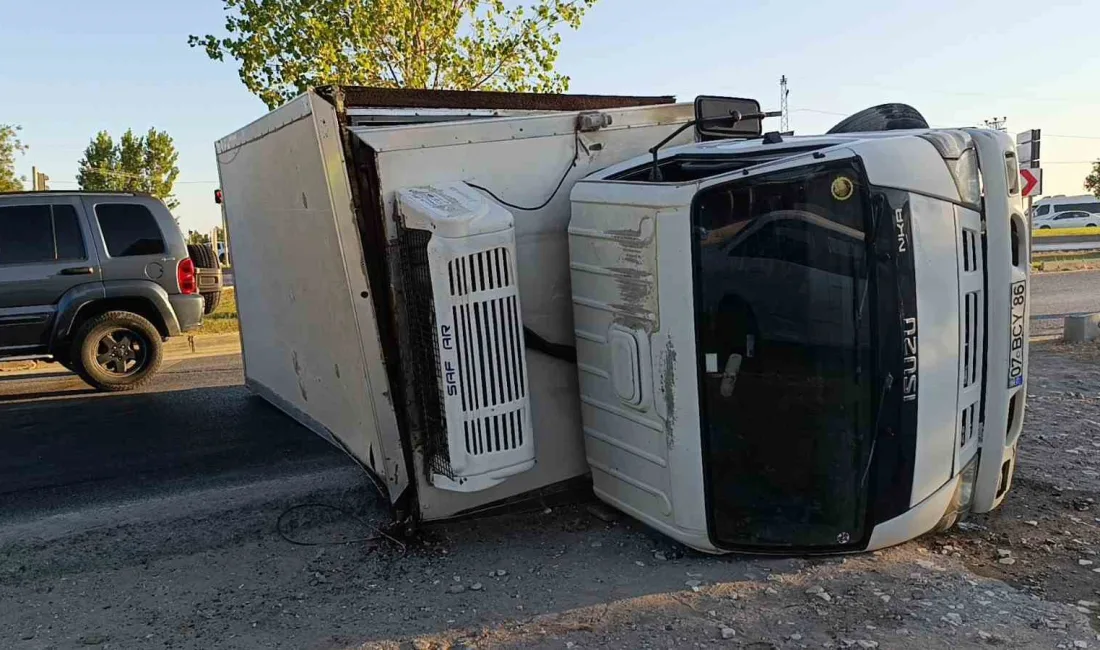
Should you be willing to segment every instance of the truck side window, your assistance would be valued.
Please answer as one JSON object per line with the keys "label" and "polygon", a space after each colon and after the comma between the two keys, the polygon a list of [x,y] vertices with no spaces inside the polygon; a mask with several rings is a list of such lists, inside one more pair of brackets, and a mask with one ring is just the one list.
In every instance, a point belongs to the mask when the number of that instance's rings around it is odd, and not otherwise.
{"label": "truck side window", "polygon": [[112,257],[138,256],[163,254],[166,250],[163,236],[152,213],[143,205],[119,203],[115,204],[104,203],[95,205],[95,211],[108,253]]}

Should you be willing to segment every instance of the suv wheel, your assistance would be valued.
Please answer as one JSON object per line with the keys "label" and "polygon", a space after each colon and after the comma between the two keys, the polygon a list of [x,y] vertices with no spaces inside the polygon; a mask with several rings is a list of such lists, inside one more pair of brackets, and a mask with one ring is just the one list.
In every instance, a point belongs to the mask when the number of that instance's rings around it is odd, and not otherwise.
{"label": "suv wheel", "polygon": [[146,382],[155,374],[162,361],[163,349],[160,334],[148,320],[138,314],[122,311],[111,311],[88,320],[80,328],[74,340],[70,358],[74,360],[75,371],[88,383],[99,390],[108,391],[123,391],[133,389]]}

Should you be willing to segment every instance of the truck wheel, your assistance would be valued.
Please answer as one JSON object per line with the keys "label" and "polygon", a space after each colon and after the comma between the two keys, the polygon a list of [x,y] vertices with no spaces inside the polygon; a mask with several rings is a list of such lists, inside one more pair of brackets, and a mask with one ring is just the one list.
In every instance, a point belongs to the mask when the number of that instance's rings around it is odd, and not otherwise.
{"label": "truck wheel", "polygon": [[204,300],[204,315],[210,315],[216,310],[220,303],[222,295],[222,291],[218,291],[214,292],[207,292],[201,293]]}
{"label": "truck wheel", "polygon": [[160,335],[151,322],[138,314],[122,311],[111,311],[90,319],[81,326],[73,342],[70,358],[75,360],[74,369],[83,380],[99,390],[116,392],[133,389],[148,381],[157,371],[162,361],[163,347]]}
{"label": "truck wheel", "polygon": [[211,245],[207,244],[189,244],[187,247],[189,256],[198,268],[211,268],[215,269],[220,268],[217,258]]}
{"label": "truck wheel", "polygon": [[899,103],[889,103],[872,107],[856,113],[841,121],[829,130],[827,134],[870,132],[874,132],[905,129],[922,129],[929,128],[927,121],[916,109],[908,105]]}

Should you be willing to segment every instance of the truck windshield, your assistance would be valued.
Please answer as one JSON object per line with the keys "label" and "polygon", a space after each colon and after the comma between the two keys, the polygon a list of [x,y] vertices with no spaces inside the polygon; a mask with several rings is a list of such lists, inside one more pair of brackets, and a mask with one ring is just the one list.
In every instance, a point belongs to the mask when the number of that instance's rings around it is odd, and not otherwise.
{"label": "truck windshield", "polygon": [[865,482],[871,447],[874,382],[871,355],[872,278],[868,271],[869,194],[864,174],[854,159],[745,178],[701,191],[694,200],[696,309],[701,396],[701,411],[711,539],[722,547],[840,548],[864,538],[867,502]]}

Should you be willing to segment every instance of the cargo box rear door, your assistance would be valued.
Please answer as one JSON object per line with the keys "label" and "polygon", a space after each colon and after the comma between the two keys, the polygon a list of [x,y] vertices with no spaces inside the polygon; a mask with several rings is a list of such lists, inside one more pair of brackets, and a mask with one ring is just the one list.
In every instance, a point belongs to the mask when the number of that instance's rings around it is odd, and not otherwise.
{"label": "cargo box rear door", "polygon": [[390,499],[396,502],[409,483],[383,356],[351,194],[336,111],[330,103],[309,92],[218,142],[216,149],[235,277],[246,386],[338,446],[380,479]]}

